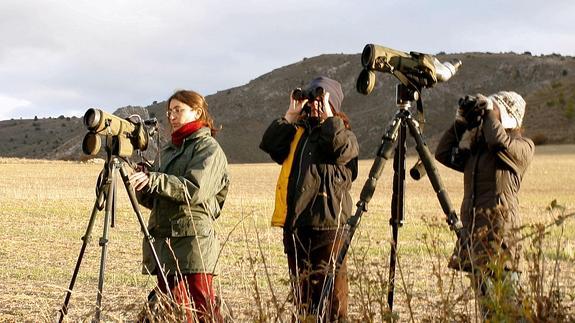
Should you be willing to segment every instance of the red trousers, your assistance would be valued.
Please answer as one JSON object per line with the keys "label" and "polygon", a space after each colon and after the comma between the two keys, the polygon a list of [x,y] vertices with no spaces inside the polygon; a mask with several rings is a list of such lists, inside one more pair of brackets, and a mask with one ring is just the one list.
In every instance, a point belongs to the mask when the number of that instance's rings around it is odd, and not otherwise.
{"label": "red trousers", "polygon": [[[176,303],[183,305],[187,307],[186,314],[188,322],[195,322],[194,317],[200,322],[221,322],[223,321],[215,300],[215,295],[212,283],[213,278],[213,274],[196,273],[198,274],[186,274],[175,276],[170,274],[167,278],[170,289]],[[163,293],[167,293],[166,287],[160,275],[158,277],[158,286]]]}

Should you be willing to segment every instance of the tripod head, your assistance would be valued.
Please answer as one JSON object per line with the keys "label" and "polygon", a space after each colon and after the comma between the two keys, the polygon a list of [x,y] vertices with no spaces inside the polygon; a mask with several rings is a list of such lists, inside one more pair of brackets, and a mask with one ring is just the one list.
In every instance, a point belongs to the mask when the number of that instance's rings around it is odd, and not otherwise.
{"label": "tripod head", "polygon": [[409,108],[412,101],[419,101],[420,97],[420,92],[416,90],[412,87],[404,85],[403,83],[398,83],[396,89],[396,105],[401,108]]}

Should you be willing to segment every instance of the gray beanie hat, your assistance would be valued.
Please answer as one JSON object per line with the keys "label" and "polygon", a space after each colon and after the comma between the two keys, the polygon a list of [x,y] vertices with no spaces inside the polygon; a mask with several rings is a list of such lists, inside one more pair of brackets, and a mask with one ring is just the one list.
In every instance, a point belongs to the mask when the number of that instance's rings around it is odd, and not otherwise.
{"label": "gray beanie hat", "polygon": [[312,90],[316,88],[321,87],[327,92],[329,93],[329,102],[333,108],[335,112],[341,112],[341,105],[344,97],[341,85],[340,83],[334,80],[324,76],[320,76],[312,80],[307,87],[306,90]]}

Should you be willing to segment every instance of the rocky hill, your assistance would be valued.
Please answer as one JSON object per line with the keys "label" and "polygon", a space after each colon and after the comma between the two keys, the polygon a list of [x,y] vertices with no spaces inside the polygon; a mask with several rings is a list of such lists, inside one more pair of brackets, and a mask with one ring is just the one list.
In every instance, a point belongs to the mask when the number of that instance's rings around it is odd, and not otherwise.
{"label": "rocky hill", "polygon": [[[362,158],[372,158],[381,141],[381,137],[397,109],[395,102],[395,88],[398,81],[391,75],[378,73],[376,88],[369,96],[358,94],[355,89],[356,78],[361,70],[360,55],[327,54],[311,58],[274,70],[261,76],[245,85],[221,91],[207,97],[211,113],[222,128],[217,137],[231,162],[239,163],[256,162],[267,162],[271,160],[258,147],[262,133],[272,120],[283,115],[289,103],[289,94],[293,88],[303,86],[315,76],[325,75],[341,81],[345,96],[342,109],[349,115],[353,129],[360,143]],[[463,53],[437,56],[442,61],[457,58],[464,62],[459,72],[447,82],[422,90],[426,123],[424,127],[424,136],[433,150],[441,133],[452,121],[458,98],[467,94],[483,93],[488,94],[504,89],[521,93],[527,101],[527,113],[524,121],[525,135],[534,139],[538,143],[575,143],[575,58],[556,55],[532,56],[528,53],[520,54]],[[62,116],[57,118],[30,120],[12,120],[0,121],[0,156],[54,159],[82,159],[81,142],[86,131],[80,118],[69,118]],[[136,112],[145,118],[154,116],[159,119],[163,141],[170,139],[165,114],[165,102],[159,102],[146,107],[127,107],[119,109],[114,113],[123,117]],[[156,145],[147,150],[148,155],[153,157]]]}

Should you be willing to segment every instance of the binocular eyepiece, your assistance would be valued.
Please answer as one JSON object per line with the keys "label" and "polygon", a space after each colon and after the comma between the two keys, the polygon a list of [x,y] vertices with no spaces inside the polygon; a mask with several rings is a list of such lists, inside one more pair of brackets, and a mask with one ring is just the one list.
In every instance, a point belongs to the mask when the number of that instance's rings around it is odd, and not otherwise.
{"label": "binocular eyepiece", "polygon": [[301,88],[297,88],[293,90],[291,95],[293,99],[297,101],[301,101],[306,99],[310,101],[313,101],[319,98],[323,98],[325,91],[322,87],[311,88],[313,89],[302,90]]}
{"label": "binocular eyepiece", "polygon": [[477,96],[466,95],[465,97],[460,98],[458,102],[459,108],[459,114],[464,118],[467,123],[467,129],[472,129],[480,125],[485,111],[484,109],[480,108]]}
{"label": "binocular eyepiece", "polygon": [[466,96],[459,99],[458,104],[461,109],[466,112],[470,111],[476,108],[477,104],[477,99],[475,96],[467,95]]}

